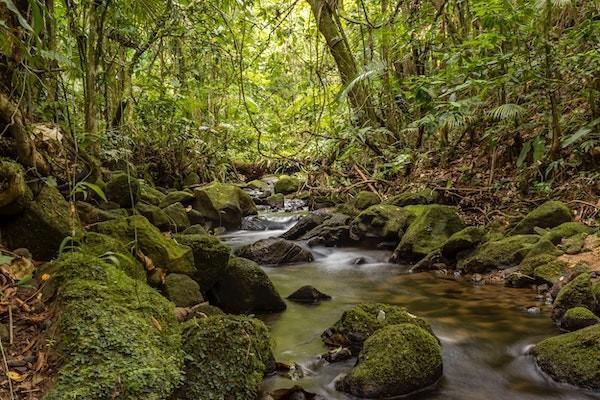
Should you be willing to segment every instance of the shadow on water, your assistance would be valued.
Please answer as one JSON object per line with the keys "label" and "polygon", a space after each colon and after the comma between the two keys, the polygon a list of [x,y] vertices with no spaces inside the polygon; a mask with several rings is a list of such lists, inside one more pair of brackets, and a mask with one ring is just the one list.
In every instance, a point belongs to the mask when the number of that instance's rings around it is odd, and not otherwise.
{"label": "shadow on water", "polygon": [[[334,390],[334,380],[353,366],[354,360],[329,365],[316,358],[326,350],[320,339],[321,332],[334,323],[345,310],[360,302],[382,302],[404,306],[411,312],[426,319],[442,342],[444,365],[444,376],[435,391],[412,396],[412,399],[474,400],[553,399],[600,399],[600,395],[553,382],[540,373],[527,352],[528,347],[542,339],[560,333],[552,324],[549,316],[550,308],[537,300],[535,292],[527,289],[512,289],[491,285],[475,285],[469,282],[440,279],[428,273],[408,274],[407,267],[385,262],[391,253],[385,251],[350,248],[339,249],[313,248],[316,260],[310,263],[265,269],[284,298],[301,286],[309,284],[332,296],[332,300],[316,305],[303,305],[287,301],[288,309],[283,313],[261,317],[271,328],[276,358],[281,361],[300,363],[309,373],[297,382],[278,376],[267,378],[263,387],[266,391],[298,384],[329,399],[353,399]],[[280,231],[262,232],[236,232],[225,238],[230,244],[250,243],[263,237],[278,236]],[[542,312],[529,313],[527,307],[538,306]],[[365,263],[358,265],[353,262],[361,256]]]}

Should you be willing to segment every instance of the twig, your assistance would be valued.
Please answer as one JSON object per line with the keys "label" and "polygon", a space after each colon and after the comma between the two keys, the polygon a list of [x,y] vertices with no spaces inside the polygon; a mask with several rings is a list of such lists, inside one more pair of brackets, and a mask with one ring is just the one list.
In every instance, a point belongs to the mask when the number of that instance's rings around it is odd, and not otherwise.
{"label": "twig", "polygon": [[2,359],[3,361],[5,374],[8,380],[10,395],[11,400],[15,399],[12,385],[12,381],[9,375],[9,369],[7,360],[1,338],[0,339],[0,351],[2,355]]}
{"label": "twig", "polygon": [[378,195],[378,196],[382,201],[383,199],[382,195],[378,192],[372,184],[367,182],[370,180],[360,169],[356,164],[353,164],[353,168],[359,175],[367,185],[371,191]]}
{"label": "twig", "polygon": [[587,202],[579,200],[572,200],[568,202],[571,203],[578,203],[583,204],[588,206],[593,207],[600,210],[600,206],[592,204],[592,203]]}
{"label": "twig", "polygon": [[12,302],[10,303],[8,307],[9,317],[9,344],[12,345],[13,343],[13,321],[12,306]]}

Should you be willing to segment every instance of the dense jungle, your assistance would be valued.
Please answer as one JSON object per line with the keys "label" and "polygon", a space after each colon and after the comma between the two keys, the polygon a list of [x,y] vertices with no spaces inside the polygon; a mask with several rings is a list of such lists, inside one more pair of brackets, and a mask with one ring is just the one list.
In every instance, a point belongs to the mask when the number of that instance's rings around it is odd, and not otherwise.
{"label": "dense jungle", "polygon": [[600,400],[600,0],[0,0],[0,400],[348,400],[371,399],[507,400]]}

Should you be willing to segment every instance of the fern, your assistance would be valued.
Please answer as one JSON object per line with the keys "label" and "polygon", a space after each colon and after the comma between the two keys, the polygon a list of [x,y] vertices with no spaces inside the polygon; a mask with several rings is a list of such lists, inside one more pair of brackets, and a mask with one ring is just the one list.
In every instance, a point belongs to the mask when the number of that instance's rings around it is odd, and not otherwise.
{"label": "fern", "polygon": [[518,120],[525,113],[525,109],[521,106],[513,103],[506,103],[495,108],[489,112],[490,116],[495,120],[499,121],[510,120]]}
{"label": "fern", "polygon": [[349,83],[346,86],[340,93],[337,97],[338,101],[343,101],[349,94],[353,90],[356,85],[365,80],[373,77],[380,76],[384,72],[386,68],[385,64],[379,62],[375,62],[366,66],[365,70],[361,72]]}

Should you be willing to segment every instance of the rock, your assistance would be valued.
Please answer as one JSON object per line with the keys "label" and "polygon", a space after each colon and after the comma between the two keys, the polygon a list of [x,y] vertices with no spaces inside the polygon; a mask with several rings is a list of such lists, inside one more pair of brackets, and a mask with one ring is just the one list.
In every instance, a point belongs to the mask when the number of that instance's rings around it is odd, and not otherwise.
{"label": "rock", "polygon": [[59,287],[58,296],[53,305],[57,307],[57,317],[52,327],[54,346],[50,347],[53,359],[60,359],[59,369],[45,398],[49,400],[62,400],[67,398],[104,399],[113,397],[116,388],[120,388],[119,397],[133,399],[148,398],[167,399],[180,383],[184,357],[181,340],[181,329],[175,318],[174,305],[156,291],[146,285],[132,279],[114,265],[80,251],[65,254],[52,263],[54,270],[48,283]]}
{"label": "rock", "polygon": [[359,210],[364,210],[370,207],[380,203],[381,201],[379,197],[376,193],[368,191],[361,191],[354,196],[353,202],[354,206]]}
{"label": "rock", "polygon": [[331,232],[343,227],[349,229],[349,224],[351,219],[350,216],[344,214],[334,213],[325,218],[323,222],[300,237],[301,240],[308,240],[312,238],[318,237],[322,237],[327,235]]}
{"label": "rock", "polygon": [[26,184],[25,176],[25,172],[20,164],[10,161],[4,160],[0,160],[0,217],[10,217],[21,213],[32,199],[32,195],[31,191]]}
{"label": "rock", "polygon": [[560,326],[563,330],[570,331],[575,331],[593,325],[600,323],[600,318],[587,308],[585,307],[579,306],[570,309],[565,313],[560,322]]}
{"label": "rock", "polygon": [[167,194],[160,202],[159,207],[163,209],[173,204],[180,203],[185,206],[191,205],[195,197],[192,193],[185,191],[174,191]]}
{"label": "rock", "polygon": [[176,307],[189,307],[202,302],[203,300],[198,283],[188,276],[183,274],[170,273],[166,276],[164,286],[165,293],[168,299],[174,303]]}
{"label": "rock", "polygon": [[600,323],[586,328],[546,339],[536,345],[532,351],[540,368],[555,380],[590,389],[600,390]]}
{"label": "rock", "polygon": [[516,266],[523,260],[534,244],[539,241],[539,236],[535,235],[518,235],[514,236],[510,236],[500,240],[492,241],[487,242],[475,249],[474,253],[466,258],[458,261],[457,267],[464,272],[469,273],[481,273],[490,271],[495,269],[502,270]]}
{"label": "rock", "polygon": [[542,237],[556,245],[560,244],[563,239],[571,237],[580,234],[587,234],[591,233],[591,228],[579,222],[566,222],[555,227],[547,231]]}
{"label": "rock", "polygon": [[255,243],[238,248],[235,252],[237,256],[249,259],[261,264],[270,265],[278,265],[299,262],[308,262],[313,260],[312,254],[296,243],[284,239],[274,238],[270,238],[257,241]]}
{"label": "rock", "polygon": [[581,306],[593,309],[595,304],[595,300],[592,291],[592,284],[590,276],[588,273],[582,273],[566,285],[562,287],[553,303],[553,309],[552,316],[555,321],[559,321],[567,310],[576,307]]}
{"label": "rock", "polygon": [[336,389],[361,398],[389,398],[407,394],[424,389],[436,383],[442,375],[442,357],[440,345],[434,336],[419,326],[404,323],[386,326],[375,333],[365,341],[363,348],[359,355],[357,364],[348,375],[336,383]]}
{"label": "rock", "polygon": [[183,335],[184,349],[187,355],[185,366],[185,378],[175,397],[180,400],[200,400],[223,399],[256,400],[265,374],[275,369],[275,363],[270,344],[268,329],[260,320],[237,316],[211,316],[211,317],[193,319],[185,323]]}
{"label": "rock", "polygon": [[276,221],[266,218],[262,216],[251,216],[243,219],[241,227],[242,230],[258,231],[273,230],[284,229],[287,224],[283,222]]}
{"label": "rock", "polygon": [[549,201],[544,203],[529,213],[524,219],[519,222],[511,232],[512,235],[525,234],[530,234],[535,232],[535,228],[554,228],[564,223],[572,221],[573,218],[571,210],[563,203],[558,201]]}
{"label": "rock", "polygon": [[553,260],[553,261],[545,263],[536,267],[533,272],[533,277],[537,285],[538,284],[547,284],[550,286],[555,284],[560,279],[564,272],[566,268],[566,263],[559,260]]}
{"label": "rock", "polygon": [[200,184],[201,183],[201,179],[197,172],[193,172],[195,171],[188,173],[185,177],[183,181],[183,186],[187,187]]}
{"label": "rock", "polygon": [[588,235],[587,233],[581,233],[565,238],[563,238],[561,244],[557,247],[566,254],[572,255],[580,253],[584,250],[585,242]]}
{"label": "rock", "polygon": [[410,205],[428,205],[436,203],[439,199],[439,195],[435,190],[425,189],[420,191],[414,192],[409,192],[394,196],[386,201],[387,204],[391,204],[400,207],[404,207]]}
{"label": "rock", "polygon": [[248,194],[235,185],[214,182],[211,184],[194,190],[195,198],[192,205],[193,209],[199,212],[207,220],[212,222],[213,226],[219,227],[222,226],[228,229],[238,229],[241,225],[242,217],[257,214],[256,206]]}
{"label": "rock", "polygon": [[259,399],[261,400],[327,400],[322,396],[314,393],[308,392],[303,389],[299,386],[295,386],[288,389],[278,389],[265,395]]}
{"label": "rock", "polygon": [[267,205],[268,205],[272,208],[278,209],[282,209],[284,206],[284,196],[282,193],[278,193],[268,197],[266,200]]}
{"label": "rock", "polygon": [[171,225],[170,220],[167,214],[161,209],[157,206],[143,203],[138,203],[136,206],[136,210],[152,224],[160,230],[164,232],[169,230]]}
{"label": "rock", "polygon": [[175,232],[180,232],[186,229],[191,226],[185,207],[180,203],[174,203],[163,209],[169,220],[170,224],[170,229]]}
{"label": "rock", "polygon": [[188,235],[198,234],[203,235],[207,235],[208,233],[204,227],[202,225],[198,224],[194,224],[184,230],[182,233]]}
{"label": "rock", "polygon": [[421,206],[408,206],[406,209],[413,212],[418,216],[414,220],[408,227],[393,255],[392,260],[397,262],[403,259],[418,260],[430,253],[440,248],[448,240],[450,236],[464,228],[464,224],[461,218],[453,207],[437,205],[423,205]]}
{"label": "rock", "polygon": [[192,274],[195,270],[192,249],[186,246],[182,246],[173,240],[171,240],[162,235],[158,229],[149,223],[147,219],[141,216],[131,216],[101,223],[96,225],[96,230],[100,233],[108,235],[125,243],[137,243],[137,245],[144,255],[150,258],[156,267],[164,268],[171,272],[178,273]]}
{"label": "rock", "polygon": [[141,192],[140,183],[136,178],[125,173],[118,172],[114,174],[108,182],[105,191],[106,198],[117,203],[124,208],[131,208],[137,203],[140,198]]}
{"label": "rock", "polygon": [[353,357],[352,352],[347,348],[340,348],[342,347],[333,349],[322,355],[322,358],[331,363],[333,363],[347,360]]}
{"label": "rock", "polygon": [[405,229],[415,218],[415,214],[405,209],[393,205],[385,204],[381,204],[372,206],[363,211],[352,221],[350,231],[355,240],[361,240],[374,239],[380,241],[389,241],[398,243],[404,234]]}
{"label": "rock", "polygon": [[565,263],[559,260],[555,256],[547,254],[542,254],[538,255],[525,257],[517,267],[509,268],[505,270],[505,279],[507,286],[516,287],[525,287],[534,284],[545,284],[552,285],[559,280],[566,266]]}
{"label": "rock", "polygon": [[21,247],[28,248],[36,260],[49,260],[57,254],[63,239],[80,229],[80,223],[76,214],[71,213],[70,205],[62,196],[56,188],[44,184],[33,201],[29,202],[24,210],[18,215],[7,219],[3,218],[0,224],[0,239],[10,248],[17,248]]}
{"label": "rock", "polygon": [[146,183],[142,181],[140,184],[140,200],[148,204],[158,206],[163,199],[165,198],[165,194]]}
{"label": "rock", "polygon": [[441,255],[449,259],[455,259],[458,254],[465,251],[472,250],[480,244],[486,241],[486,234],[485,229],[481,227],[471,226],[472,227],[467,227],[453,234],[448,239],[441,247]]}
{"label": "rock", "polygon": [[202,291],[206,291],[212,288],[218,279],[224,272],[227,269],[231,251],[229,247],[221,243],[219,239],[213,236],[206,234],[178,234],[173,237],[179,244],[190,247],[193,253],[195,270],[191,275],[200,285]]}
{"label": "rock", "polygon": [[[321,336],[326,345],[334,347],[347,347],[356,355],[360,350],[364,341],[370,336],[378,330],[388,325],[403,324],[413,324],[423,328],[428,331],[432,330],[425,321],[407,312],[405,308],[388,304],[374,303],[372,304],[358,304],[351,309],[344,312],[339,320],[331,327],[326,330]],[[378,319],[380,312],[384,313],[385,319]]]}
{"label": "rock", "polygon": [[88,225],[119,218],[123,216],[117,212],[103,210],[83,201],[77,201],[76,206],[77,212],[80,220],[84,225]]}
{"label": "rock", "polygon": [[301,188],[302,182],[298,178],[285,175],[281,175],[277,181],[274,186],[274,193],[291,194],[296,192]]}
{"label": "rock", "polygon": [[232,257],[229,261],[228,266],[218,278],[217,282],[209,292],[209,298],[211,302],[216,305],[224,311],[230,313],[240,314],[280,312],[286,310],[286,305],[274,286],[267,274],[254,262],[247,259],[236,257]]}
{"label": "rock", "polygon": [[344,214],[349,216],[353,219],[359,215],[361,211],[361,210],[357,209],[353,204],[343,203],[345,204],[340,204],[335,207],[334,212],[335,213]]}
{"label": "rock", "polygon": [[281,238],[289,240],[297,240],[311,230],[323,223],[323,222],[328,216],[316,214],[312,213],[302,217],[296,224],[287,231],[280,236]]}
{"label": "rock", "polygon": [[246,183],[246,186],[253,189],[263,191],[263,192],[270,191],[270,185],[266,182],[262,180],[257,179]]}
{"label": "rock", "polygon": [[308,285],[303,286],[287,297],[290,300],[301,303],[317,304],[324,300],[330,300],[331,296],[328,295],[321,292],[312,286]]}

